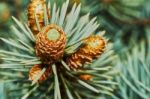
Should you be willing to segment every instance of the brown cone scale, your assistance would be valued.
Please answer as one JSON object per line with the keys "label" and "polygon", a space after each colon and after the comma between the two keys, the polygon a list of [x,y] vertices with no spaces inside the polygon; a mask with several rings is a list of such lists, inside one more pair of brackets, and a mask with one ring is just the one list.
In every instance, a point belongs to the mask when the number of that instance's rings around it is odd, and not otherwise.
{"label": "brown cone scale", "polygon": [[81,69],[85,63],[91,63],[93,59],[95,59],[96,58],[104,52],[106,46],[106,42],[103,38],[103,37],[97,35],[94,35],[90,36],[84,40],[83,44],[85,45],[75,52],[75,53],[68,57],[67,56],[67,61],[66,59],[68,66],[72,69]]}
{"label": "brown cone scale", "polygon": [[[44,12],[45,0],[31,0],[28,6],[28,24],[34,35],[35,35],[39,32],[37,26],[35,16],[36,15],[39,22],[39,23],[41,30],[44,26]],[[48,19],[49,17],[50,19],[50,16],[47,10]]]}
{"label": "brown cone scale", "polygon": [[41,60],[43,64],[51,64],[58,61],[63,57],[65,47],[66,43],[66,37],[65,33],[61,28],[54,24],[51,24],[46,26],[42,29],[43,30],[39,32],[36,37],[36,45],[35,47],[37,56],[40,57]]}
{"label": "brown cone scale", "polygon": [[[43,67],[44,66],[39,65],[35,65],[30,69],[29,74],[29,80],[33,80],[32,81],[36,79],[38,74],[42,71]],[[52,69],[50,67],[50,66],[46,68],[46,70],[43,74],[39,79],[38,82],[40,83],[46,80],[52,73]]]}

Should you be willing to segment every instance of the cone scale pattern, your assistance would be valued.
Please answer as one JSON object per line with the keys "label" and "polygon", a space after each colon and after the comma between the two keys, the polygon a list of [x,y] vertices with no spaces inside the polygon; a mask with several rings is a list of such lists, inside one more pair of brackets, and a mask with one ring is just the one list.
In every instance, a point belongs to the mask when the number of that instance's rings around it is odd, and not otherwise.
{"label": "cone scale pattern", "polygon": [[[38,74],[42,71],[43,66],[39,65],[35,65],[30,69],[29,74],[29,80],[33,80],[32,81],[36,79]],[[39,79],[38,82],[40,83],[44,81],[51,75],[52,71],[53,70],[49,67],[47,67],[46,70]]]}
{"label": "cone scale pattern", "polygon": [[84,44],[83,47],[79,48],[79,50],[67,58],[67,61],[66,59],[68,66],[72,69],[81,69],[85,63],[91,63],[93,59],[95,59],[96,58],[104,52],[106,44],[106,42],[102,37],[97,35],[96,36],[92,35],[94,36],[90,36],[84,40]]}
{"label": "cone scale pattern", "polygon": [[46,26],[37,34],[36,41],[36,45],[35,47],[37,56],[40,57],[41,60],[43,64],[51,64],[55,62],[59,61],[59,59],[63,57],[65,47],[66,43],[66,36],[64,31],[59,27],[54,24],[51,24]]}
{"label": "cone scale pattern", "polygon": [[[28,6],[28,24],[34,35],[35,35],[39,32],[38,29],[36,22],[36,20],[35,16],[36,14],[41,30],[44,26],[44,8],[46,5],[45,4],[45,0],[31,0]],[[49,19],[50,17],[50,16],[48,12],[47,13]]]}

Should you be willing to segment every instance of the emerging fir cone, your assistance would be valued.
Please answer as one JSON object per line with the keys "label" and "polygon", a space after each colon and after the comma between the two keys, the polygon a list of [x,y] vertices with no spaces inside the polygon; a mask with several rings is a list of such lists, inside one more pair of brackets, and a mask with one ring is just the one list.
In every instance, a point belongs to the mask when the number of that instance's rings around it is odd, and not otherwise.
{"label": "emerging fir cone", "polygon": [[[44,27],[44,8],[46,5],[45,4],[45,0],[31,0],[28,6],[28,23],[30,28],[34,34],[35,35],[39,32],[38,29],[36,22],[36,20],[35,16],[36,14],[40,27],[40,28]],[[50,18],[49,14],[47,11],[48,18]]]}
{"label": "emerging fir cone", "polygon": [[[42,71],[43,67],[44,66],[39,65],[35,65],[30,69],[29,74],[29,80],[30,80],[34,81],[37,77],[38,74]],[[52,71],[52,68],[51,70],[50,66],[46,68],[46,70],[43,74],[39,79],[38,82],[40,83],[44,81],[51,75]]]}
{"label": "emerging fir cone", "polygon": [[84,43],[83,47],[79,48],[79,50],[67,58],[67,63],[70,67],[72,69],[79,69],[86,63],[91,63],[93,59],[95,59],[96,58],[104,52],[106,44],[106,42],[103,37],[96,35],[97,36],[93,35],[85,39],[83,45]]}
{"label": "emerging fir cone", "polygon": [[37,56],[40,57],[40,58],[44,65],[45,64],[49,64],[53,63],[57,61],[61,58],[63,57],[63,55],[66,43],[66,36],[64,31],[59,27],[53,24],[49,24],[51,25],[48,25],[41,30],[43,31],[41,31],[37,34],[36,43],[36,48],[35,46]]}

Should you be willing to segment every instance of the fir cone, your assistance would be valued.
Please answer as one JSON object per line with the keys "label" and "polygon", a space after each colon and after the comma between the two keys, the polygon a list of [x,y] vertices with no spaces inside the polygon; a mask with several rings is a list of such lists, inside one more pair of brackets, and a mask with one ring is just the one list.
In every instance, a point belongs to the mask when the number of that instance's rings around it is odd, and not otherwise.
{"label": "fir cone", "polygon": [[[41,30],[44,26],[44,10],[45,0],[31,0],[28,6],[28,24],[34,35],[35,35],[39,32],[37,26],[35,16],[35,13],[38,19]],[[50,19],[50,16],[47,10],[48,19],[49,17]]]}
{"label": "fir cone", "polygon": [[41,30],[43,31],[40,31],[37,35],[36,41],[36,45],[35,47],[37,56],[40,57],[40,58],[44,65],[45,64],[51,64],[57,61],[61,58],[63,57],[63,55],[66,43],[66,36],[63,30],[59,27],[53,24],[49,25],[48,25]]}
{"label": "fir cone", "polygon": [[[33,80],[32,81],[36,79],[37,75],[41,72],[39,71],[42,71],[43,66],[39,65],[35,65],[30,69],[29,74],[29,80]],[[44,81],[51,75],[52,71],[52,69],[50,67],[50,66],[46,68],[46,70],[43,74],[38,81],[39,83]]]}
{"label": "fir cone", "polygon": [[95,59],[96,58],[104,52],[106,44],[106,42],[102,37],[97,35],[96,36],[92,35],[94,36],[90,36],[84,40],[83,45],[84,43],[83,47],[79,48],[79,50],[70,56],[68,57],[67,58],[66,62],[71,69],[81,69],[85,63],[91,63],[93,59]]}

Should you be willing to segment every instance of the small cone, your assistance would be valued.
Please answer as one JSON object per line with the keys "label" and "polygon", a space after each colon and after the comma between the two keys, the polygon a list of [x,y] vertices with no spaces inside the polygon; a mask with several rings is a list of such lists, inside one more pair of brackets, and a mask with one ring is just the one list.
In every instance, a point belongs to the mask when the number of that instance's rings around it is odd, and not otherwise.
{"label": "small cone", "polygon": [[[43,66],[39,65],[35,65],[30,69],[29,74],[29,80],[33,80],[32,81],[36,79],[37,75],[41,72],[39,71],[42,71]],[[43,74],[38,81],[39,82],[43,82],[44,81],[51,75],[52,71],[50,67],[47,67],[45,72]]]}
{"label": "small cone", "polygon": [[95,59],[96,58],[104,52],[106,44],[106,42],[102,37],[97,35],[96,36],[92,35],[94,36],[89,36],[86,40],[85,38],[83,45],[84,43],[84,46],[80,48],[79,49],[78,51],[71,55],[72,56],[67,57],[67,61],[68,67],[69,65],[71,69],[78,69],[82,68],[85,63],[91,63],[93,59]]}
{"label": "small cone", "polygon": [[[34,35],[35,35],[39,32],[37,26],[35,16],[36,15],[38,19],[41,30],[44,26],[44,12],[45,0],[31,0],[28,6],[28,24]],[[47,13],[49,19],[50,17],[50,16],[48,12]]]}
{"label": "small cone", "polygon": [[84,75],[80,75],[79,78],[86,81],[90,80],[94,77],[92,75],[86,74],[82,74]]}
{"label": "small cone", "polygon": [[51,64],[57,61],[59,61],[59,59],[63,57],[65,47],[66,43],[66,36],[63,30],[59,27],[53,24],[49,25],[43,28],[42,31],[39,32],[36,39],[36,45],[35,47],[37,56],[40,57],[40,58],[44,65],[45,64]]}

